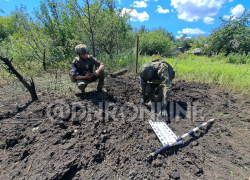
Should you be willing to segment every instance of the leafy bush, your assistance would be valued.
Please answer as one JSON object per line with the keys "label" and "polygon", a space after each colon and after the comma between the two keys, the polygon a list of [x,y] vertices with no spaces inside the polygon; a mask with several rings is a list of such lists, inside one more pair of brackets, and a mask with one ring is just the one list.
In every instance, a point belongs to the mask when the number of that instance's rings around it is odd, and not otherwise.
{"label": "leafy bush", "polygon": [[250,57],[249,53],[247,56],[244,52],[244,54],[231,53],[227,56],[226,61],[228,63],[242,64],[246,64],[250,62]]}
{"label": "leafy bush", "polygon": [[171,57],[176,57],[180,54],[180,50],[175,46],[171,46],[169,50],[167,52],[163,53],[163,56],[166,57],[173,58]]}
{"label": "leafy bush", "polygon": [[155,54],[162,54],[168,51],[169,51],[170,48],[172,44],[172,42],[169,38],[169,37],[161,33],[160,33],[153,31],[151,32],[143,33],[140,37],[139,44],[140,54],[152,55]]}

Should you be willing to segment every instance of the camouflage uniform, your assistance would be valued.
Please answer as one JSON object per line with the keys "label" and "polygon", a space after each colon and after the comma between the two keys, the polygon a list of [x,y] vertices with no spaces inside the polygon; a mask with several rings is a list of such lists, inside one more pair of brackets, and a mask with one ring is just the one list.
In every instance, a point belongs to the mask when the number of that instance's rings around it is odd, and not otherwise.
{"label": "camouflage uniform", "polygon": [[[87,59],[84,59],[79,56],[75,57],[72,62],[72,65],[73,63],[79,76],[80,75],[85,76],[87,73],[90,74],[94,73],[93,68],[95,65],[95,69],[96,68],[103,64],[104,63],[102,63],[92,56],[90,55],[89,54]],[[99,79],[97,90],[101,90],[102,89],[104,85],[104,81],[105,75],[104,70],[101,70],[98,76],[94,76],[89,80],[82,79],[80,80],[74,80],[73,78],[73,82],[77,82],[78,87],[83,93],[85,90],[85,89],[89,83],[91,83]],[[74,76],[73,77],[74,79]]]}
{"label": "camouflage uniform", "polygon": [[[171,90],[171,83],[175,76],[175,73],[173,69],[168,63],[161,59],[157,59],[148,63],[143,64],[140,69],[141,84],[142,96],[142,103],[143,103],[148,99],[150,99],[152,103],[153,102],[162,102],[162,109],[166,109],[167,104],[167,100],[170,94]],[[159,93],[157,99],[156,98],[154,92],[157,89],[155,88],[159,88]]]}

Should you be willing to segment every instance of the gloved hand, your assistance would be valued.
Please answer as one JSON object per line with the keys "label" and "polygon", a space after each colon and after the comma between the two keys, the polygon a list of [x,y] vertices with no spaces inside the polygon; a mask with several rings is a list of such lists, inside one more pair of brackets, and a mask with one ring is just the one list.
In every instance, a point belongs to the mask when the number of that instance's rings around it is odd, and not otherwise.
{"label": "gloved hand", "polygon": [[166,105],[164,105],[161,107],[161,111],[159,112],[162,116],[163,117],[167,117],[168,116],[167,109]]}
{"label": "gloved hand", "polygon": [[140,104],[145,104],[145,100],[146,99],[142,98],[141,97]]}
{"label": "gloved hand", "polygon": [[161,110],[160,113],[162,116],[163,117],[167,117],[168,115],[167,110]]}

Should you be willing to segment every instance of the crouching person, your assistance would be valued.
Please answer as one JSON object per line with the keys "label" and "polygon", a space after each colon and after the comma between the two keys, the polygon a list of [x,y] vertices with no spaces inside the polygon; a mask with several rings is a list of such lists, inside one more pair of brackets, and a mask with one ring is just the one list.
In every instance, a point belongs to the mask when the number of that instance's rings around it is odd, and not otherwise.
{"label": "crouching person", "polygon": [[[164,117],[168,116],[167,109],[167,101],[171,91],[171,87],[172,81],[175,77],[175,73],[173,69],[168,63],[161,59],[157,59],[148,63],[143,64],[140,69],[141,87],[142,99],[141,97],[140,103],[143,104],[149,99],[152,102],[161,102],[161,110],[159,113]],[[158,87],[159,89],[157,99],[155,96],[155,91]]]}
{"label": "crouching person", "polygon": [[[78,56],[73,59],[72,64],[72,72],[70,72],[70,77],[72,82],[76,82],[81,92],[85,92],[85,89],[89,83],[91,83],[99,79],[97,90],[99,92],[103,92],[104,80],[105,76],[104,69],[104,65],[94,57],[91,55],[89,55],[89,51],[86,45],[82,44],[80,44],[75,47],[75,51]],[[94,65],[96,69],[97,67],[98,69],[94,71],[93,72]]]}

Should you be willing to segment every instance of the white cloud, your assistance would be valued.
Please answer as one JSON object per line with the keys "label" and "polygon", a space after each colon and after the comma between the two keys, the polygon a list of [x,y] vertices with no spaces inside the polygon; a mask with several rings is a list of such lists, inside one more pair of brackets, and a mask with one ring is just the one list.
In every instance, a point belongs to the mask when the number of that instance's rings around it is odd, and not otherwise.
{"label": "white cloud", "polygon": [[118,0],[118,3],[121,4],[121,1],[123,0]]}
{"label": "white cloud", "polygon": [[148,5],[143,1],[136,1],[134,2],[133,3],[133,7],[138,8],[146,8]]}
{"label": "white cloud", "polygon": [[141,22],[149,20],[149,16],[145,10],[143,13],[139,13],[134,9],[130,10],[132,9],[123,8],[121,12],[121,15],[124,15],[126,13],[130,15],[131,16],[130,20],[133,21],[139,21]]}
{"label": "white cloud", "polygon": [[159,0],[153,0],[157,2]]}
{"label": "white cloud", "polygon": [[234,16],[235,14],[235,17],[240,17],[243,13],[245,10],[244,6],[241,4],[237,5],[235,8],[231,8],[231,12]]}
{"label": "white cloud", "polygon": [[241,16],[245,10],[244,6],[241,4],[239,4],[235,7],[230,9],[230,11],[231,15],[224,15],[223,17],[224,19],[228,19],[231,17],[229,16],[234,16],[233,19],[237,19],[236,18]]}
{"label": "white cloud", "polygon": [[229,2],[233,2],[235,0],[229,0]]}
{"label": "white cloud", "polygon": [[214,24],[214,20],[216,19],[209,17],[204,17],[203,22],[206,24]]}
{"label": "white cloud", "polygon": [[197,34],[195,35],[205,34],[205,32],[197,28],[193,29],[188,28],[184,29],[183,28],[182,32],[180,31],[178,31],[178,34]]}
{"label": "white cloud", "polygon": [[170,12],[169,9],[163,9],[160,5],[156,6],[159,8],[155,11],[162,14],[169,13]]}
{"label": "white cloud", "polygon": [[227,20],[231,17],[229,15],[225,15],[224,14],[223,19],[227,19]]}
{"label": "white cloud", "polygon": [[[180,39],[183,35],[179,35],[181,36],[175,36],[176,39]],[[185,39],[191,39],[191,37],[185,37]]]}
{"label": "white cloud", "polygon": [[217,15],[222,6],[226,1],[227,0],[171,0],[171,6],[172,6],[177,10],[178,14],[178,18],[189,22],[198,21],[196,20],[202,19],[205,17],[209,17]]}

